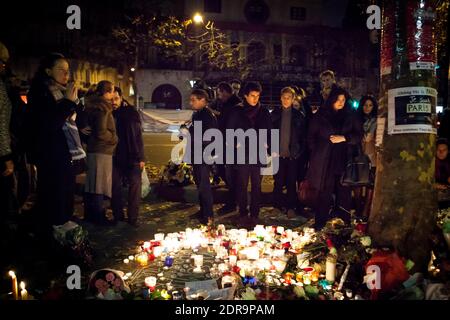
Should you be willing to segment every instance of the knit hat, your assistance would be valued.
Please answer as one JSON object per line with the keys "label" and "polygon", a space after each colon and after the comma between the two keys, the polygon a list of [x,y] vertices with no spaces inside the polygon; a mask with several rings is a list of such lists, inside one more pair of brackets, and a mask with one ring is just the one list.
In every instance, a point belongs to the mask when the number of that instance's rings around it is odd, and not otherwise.
{"label": "knit hat", "polygon": [[0,43],[0,60],[4,61],[2,62],[6,62],[8,61],[10,56],[9,57],[9,52],[5,45],[1,42]]}

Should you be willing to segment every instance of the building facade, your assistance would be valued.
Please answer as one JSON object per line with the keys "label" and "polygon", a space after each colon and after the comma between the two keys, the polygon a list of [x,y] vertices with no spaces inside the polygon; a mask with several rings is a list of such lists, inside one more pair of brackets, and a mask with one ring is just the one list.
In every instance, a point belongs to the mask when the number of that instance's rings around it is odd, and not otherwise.
{"label": "building facade", "polygon": [[[193,79],[203,79],[212,87],[220,81],[237,78],[243,81],[250,80],[259,80],[263,87],[262,102],[271,105],[279,103],[279,92],[285,85],[296,85],[309,90],[318,90],[320,72],[328,68],[336,72],[338,84],[350,90],[355,99],[368,92],[378,93],[377,69],[372,66],[376,53],[370,41],[369,29],[347,30],[340,27],[346,9],[341,2],[322,0],[289,0],[285,1],[253,0],[240,1],[236,0],[184,0],[184,17],[191,17],[197,13],[202,14],[205,26],[210,20],[222,32],[226,34],[228,43],[239,45],[239,57],[251,66],[249,74],[243,78],[240,74],[224,71],[205,72],[198,67],[201,57],[196,56],[190,64],[183,61],[173,61],[165,66],[165,70],[159,70],[163,64],[161,58],[150,52],[144,70],[139,70],[136,78],[138,94],[143,97],[143,103],[148,106],[164,106],[164,96],[174,96],[174,86],[178,91],[177,96],[183,97],[179,108],[188,108],[189,84]],[[162,81],[167,85],[165,94],[153,94],[155,90],[161,90]],[[159,81],[151,81],[152,77],[156,77]],[[168,103],[167,107],[173,108],[173,104]],[[184,69],[192,72],[180,72]],[[180,79],[181,74],[187,78]]]}

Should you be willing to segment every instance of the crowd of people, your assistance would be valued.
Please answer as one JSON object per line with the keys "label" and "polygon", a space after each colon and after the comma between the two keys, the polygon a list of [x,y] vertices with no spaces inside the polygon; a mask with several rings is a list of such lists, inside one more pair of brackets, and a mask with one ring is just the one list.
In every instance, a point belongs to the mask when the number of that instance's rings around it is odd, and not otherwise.
{"label": "crowd of people", "polygon": [[[262,200],[261,186],[262,176],[261,169],[265,164],[259,160],[251,161],[262,152],[272,158],[277,157],[279,161],[279,169],[274,175],[273,206],[286,214],[290,218],[304,214],[307,206],[311,206],[315,215],[315,228],[322,228],[330,217],[339,217],[349,224],[353,208],[362,219],[369,216],[373,185],[373,181],[366,185],[353,188],[342,183],[342,177],[350,160],[360,153],[366,155],[370,162],[371,176],[374,176],[376,163],[375,141],[377,106],[377,101],[373,96],[367,95],[360,100],[360,107],[357,111],[352,107],[349,93],[337,85],[334,72],[328,69],[320,74],[321,90],[318,97],[307,97],[304,90],[294,85],[283,88],[280,93],[280,105],[270,109],[261,105],[260,98],[263,89],[258,82],[247,82],[237,93],[238,81],[222,82],[217,85],[215,100],[207,90],[199,88],[194,89],[191,94],[191,106],[194,112],[189,128],[193,143],[201,141],[201,137],[194,137],[194,121],[202,122],[202,132],[212,128],[217,128],[225,135],[225,130],[268,130],[277,129],[279,133],[278,150],[271,150],[270,142],[264,147],[258,142],[256,151],[245,144],[245,163],[238,163],[235,158],[232,164],[228,162],[215,164],[215,172],[224,180],[229,191],[225,205],[218,210],[217,214],[221,215],[239,210],[238,222],[244,225],[257,223]],[[201,163],[193,162],[194,179],[198,187],[200,210],[196,216],[205,223],[214,216],[212,204],[212,195],[209,177],[213,167],[205,161]],[[308,187],[313,195],[312,203],[299,200],[298,193],[302,185]],[[249,182],[251,186],[249,205],[247,193]],[[234,142],[235,151],[239,148],[239,143]],[[203,150],[209,144],[202,141]]]}
{"label": "crowd of people", "polygon": [[[138,217],[141,194],[141,176],[145,161],[140,114],[122,96],[121,89],[108,81],[101,81],[81,97],[73,82],[69,81],[69,61],[62,54],[52,53],[43,58],[27,92],[27,103],[22,100],[12,78],[7,72],[8,50],[0,43],[0,198],[0,217],[2,224],[23,206],[35,182],[36,186],[38,220],[47,232],[53,225],[62,225],[73,218],[76,175],[86,172],[83,197],[84,207],[84,219],[98,225],[114,225],[119,221],[126,221],[132,226],[138,226]],[[239,224],[256,224],[262,203],[261,168],[267,164],[253,158],[261,153],[279,160],[279,168],[274,175],[273,206],[291,218],[305,214],[311,209],[315,216],[315,228],[322,228],[331,217],[340,217],[345,222],[349,223],[353,212],[362,219],[368,219],[373,193],[373,181],[362,186],[353,187],[343,183],[342,178],[351,159],[359,154],[366,156],[370,162],[371,177],[375,176],[377,157],[375,146],[378,107],[376,98],[370,95],[363,95],[356,110],[351,104],[349,92],[337,85],[333,71],[327,70],[320,74],[321,89],[317,96],[306,96],[305,91],[294,85],[283,88],[280,93],[280,104],[270,109],[260,104],[262,88],[258,82],[248,82],[242,86],[238,80],[218,83],[214,97],[206,90],[197,87],[190,94],[190,106],[194,110],[191,123],[202,122],[202,133],[214,127],[224,134],[228,130],[279,130],[278,150],[272,150],[271,145],[258,144],[255,155],[246,144],[244,163],[215,163],[215,172],[225,182],[228,192],[226,202],[216,213],[222,215],[237,211]],[[209,162],[193,163],[194,179],[199,191],[200,210],[195,216],[205,224],[214,218],[213,195],[210,178],[212,167]],[[436,188],[442,193],[450,190],[450,164],[447,139],[439,139],[437,144],[436,163]],[[187,128],[193,141],[202,143],[202,148],[208,147],[191,125]],[[113,220],[106,218],[105,198],[110,200],[113,216]],[[126,211],[122,192],[128,186]],[[307,201],[298,195],[303,192],[309,194],[312,201]],[[247,193],[250,182],[251,187],[249,204]],[[235,150],[242,146],[234,145]]]}
{"label": "crowd of people", "polygon": [[[35,192],[36,198],[34,209],[38,233],[42,232],[45,237],[51,235],[53,226],[62,225],[71,220],[77,220],[74,216],[74,198],[76,190],[76,176],[82,173],[86,174],[83,196],[84,208],[84,219],[97,225],[115,225],[119,221],[125,221],[134,227],[138,226],[138,215],[141,197],[141,176],[145,162],[140,113],[123,98],[121,89],[109,81],[104,80],[93,86],[81,97],[76,86],[69,80],[70,70],[69,61],[63,55],[56,53],[49,54],[43,58],[31,82],[27,95],[26,104],[18,95],[8,76],[6,64],[9,58],[9,54],[6,48],[0,44],[1,73],[0,82],[0,159],[2,174],[0,184],[1,205],[0,214],[2,229],[14,215],[20,211],[28,197]],[[105,199],[109,199],[114,219],[108,219],[104,203]],[[124,186],[128,186],[127,207],[125,212]],[[32,190],[32,180],[36,181],[36,190]],[[26,189],[21,196],[18,189]],[[22,174],[27,176],[23,179],[17,178]]]}

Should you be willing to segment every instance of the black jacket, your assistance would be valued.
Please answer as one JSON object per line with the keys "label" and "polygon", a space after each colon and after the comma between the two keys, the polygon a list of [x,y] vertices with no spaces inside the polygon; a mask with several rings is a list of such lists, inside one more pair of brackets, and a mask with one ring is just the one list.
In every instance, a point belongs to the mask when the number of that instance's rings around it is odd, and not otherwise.
{"label": "black jacket", "polygon": [[[310,150],[310,164],[307,175],[307,178],[317,190],[322,190],[334,182],[334,177],[343,173],[348,160],[348,156],[353,152],[354,146],[360,144],[363,136],[362,124],[357,114],[350,108],[347,107],[337,112],[324,108],[320,109],[311,120],[309,127],[307,136],[308,146]],[[335,144],[331,143],[330,138],[331,135],[342,135],[346,137],[346,142]]]}
{"label": "black jacket", "polygon": [[225,103],[219,103],[218,106],[217,110],[219,113],[218,117],[217,117],[219,129],[223,132],[225,132],[227,122],[234,107],[237,105],[242,103],[241,99],[237,96],[236,95],[232,95]]}
{"label": "black jacket", "polygon": [[[203,137],[206,130],[211,129],[218,129],[216,117],[208,106],[202,109],[193,112],[191,123],[189,127],[189,132],[190,136],[187,140],[186,151],[184,158],[184,162],[194,164],[204,164],[203,154],[205,147],[209,145],[212,141],[203,141]],[[197,162],[194,156],[197,149],[201,151],[201,163],[197,163]],[[197,136],[194,126],[199,125],[200,122],[202,126],[201,136]]]}
{"label": "black jacket", "polygon": [[72,115],[78,105],[67,99],[56,101],[47,86],[44,82],[40,83],[35,82],[31,87],[28,96],[28,100],[29,116],[27,120],[27,138],[28,154],[30,162],[35,164],[52,166],[59,162],[70,163],[71,157],[64,132],[62,128],[67,118]]}
{"label": "black jacket", "polygon": [[125,168],[130,167],[139,163],[145,161],[144,152],[144,146],[143,142],[141,120],[138,111],[132,106],[122,106],[112,112],[116,123],[116,133],[118,137],[118,142],[113,159],[115,165]]}
{"label": "black jacket", "polygon": [[[291,158],[296,159],[305,153],[307,149],[306,138],[307,131],[306,124],[306,116],[304,112],[291,107],[291,131],[289,148],[290,156]],[[281,139],[281,129],[282,107],[276,107],[271,113],[272,125],[273,129],[278,129],[279,130],[280,139]],[[282,144],[280,140],[279,146]]]}
{"label": "black jacket", "polygon": [[[250,129],[255,129],[257,134],[256,147],[256,152],[251,152],[250,147],[251,142],[247,137],[245,140],[245,155],[244,164],[252,164],[265,165],[265,161],[261,161],[259,154],[266,154],[270,155],[271,145],[271,135],[272,123],[269,111],[266,108],[259,105],[254,107],[250,106],[244,101],[243,103],[235,106],[230,113],[227,123],[226,129],[236,130],[241,129],[245,132]],[[260,135],[258,130],[265,129],[267,133],[266,138],[267,148],[263,146],[260,146]],[[238,146],[238,142],[235,138],[234,147],[235,151],[234,164],[237,164],[237,154],[243,146]],[[254,109],[255,113],[254,121],[252,121],[249,115]],[[267,149],[259,151],[261,147]]]}

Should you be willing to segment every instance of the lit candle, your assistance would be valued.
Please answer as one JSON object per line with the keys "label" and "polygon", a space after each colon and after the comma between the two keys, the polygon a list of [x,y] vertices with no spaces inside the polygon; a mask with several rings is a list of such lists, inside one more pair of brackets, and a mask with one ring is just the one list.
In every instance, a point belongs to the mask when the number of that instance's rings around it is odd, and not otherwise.
{"label": "lit candle", "polygon": [[142,250],[149,251],[151,247],[151,242],[146,241],[146,243],[145,241],[142,247],[144,249]]}
{"label": "lit candle", "polygon": [[22,282],[20,282],[21,294],[21,300],[28,300],[28,293],[26,289],[25,288],[25,284],[22,280]]}
{"label": "lit candle", "polygon": [[129,259],[125,259],[122,261],[126,264],[130,263],[129,262]]}
{"label": "lit candle", "polygon": [[148,263],[148,257],[147,253],[142,253],[138,255],[136,259],[138,263],[142,266],[146,266]]}
{"label": "lit candle", "polygon": [[197,267],[194,270],[194,272],[198,272],[196,273],[202,272],[203,260],[203,255],[194,255],[194,265]]}
{"label": "lit candle", "polygon": [[131,255],[127,258],[131,261],[135,260],[134,259],[134,256],[132,255]]}
{"label": "lit candle", "polygon": [[12,281],[12,291],[14,300],[18,300],[18,286],[17,279],[16,275],[14,271],[9,271],[9,276],[11,277]]}
{"label": "lit candle", "polygon": [[153,248],[153,253],[155,257],[160,257],[163,251],[163,247],[159,246],[157,246]]}
{"label": "lit candle", "polygon": [[153,237],[155,237],[155,241],[163,241],[164,239],[165,234],[163,233],[158,233]]}
{"label": "lit candle", "polygon": [[151,290],[149,291],[154,291],[156,285],[157,279],[156,277],[152,276],[148,277],[146,277],[145,280],[145,285]]}
{"label": "lit candle", "polygon": [[230,255],[229,257],[229,261],[231,266],[235,266],[237,261],[237,256],[235,255]]}
{"label": "lit candle", "polygon": [[255,260],[259,259],[259,248],[257,247],[249,247],[245,249],[246,251],[245,253],[247,257],[247,259],[251,260]]}

